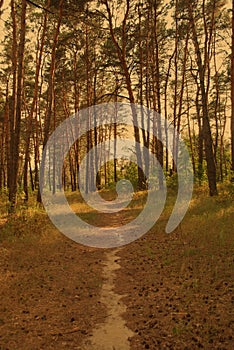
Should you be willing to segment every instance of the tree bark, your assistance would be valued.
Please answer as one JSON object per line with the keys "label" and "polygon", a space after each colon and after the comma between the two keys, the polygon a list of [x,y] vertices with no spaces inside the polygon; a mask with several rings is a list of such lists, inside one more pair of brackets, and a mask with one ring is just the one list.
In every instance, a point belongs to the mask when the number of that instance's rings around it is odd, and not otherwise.
{"label": "tree bark", "polygon": [[146,188],[145,177],[143,169],[143,165],[141,151],[140,146],[140,135],[137,117],[137,114],[135,106],[135,98],[133,92],[131,78],[126,59],[126,46],[127,42],[126,33],[126,23],[129,15],[130,5],[130,0],[126,0],[126,9],[123,20],[122,25],[122,46],[120,46],[115,35],[112,20],[112,16],[108,1],[109,0],[104,0],[103,2],[106,7],[108,15],[109,27],[112,40],[117,52],[118,57],[122,68],[125,79],[126,86],[128,93],[131,106],[132,115],[134,123],[134,131],[135,143],[138,167],[138,189],[143,190]]}
{"label": "tree bark", "polygon": [[[232,156],[231,161],[232,162],[231,167],[232,172],[234,173],[234,0],[232,0],[232,39],[231,58],[231,158]],[[232,179],[234,180],[234,175],[232,175]]]}
{"label": "tree bark", "polygon": [[[23,80],[24,62],[25,35],[26,31],[26,9],[27,5],[26,0],[22,0],[20,35],[18,53],[18,58],[14,52],[13,53],[14,78],[16,80],[14,85],[16,89],[15,94],[13,90],[13,117],[11,117],[11,174],[9,184],[9,190],[10,212],[14,211],[16,203],[17,189],[17,182],[19,163],[19,147],[20,139],[21,119],[22,97]],[[15,4],[13,0],[12,0],[11,5],[12,10],[13,28],[13,51],[16,50],[17,42],[16,24],[15,11]],[[17,70],[17,79],[16,76],[16,68]]]}
{"label": "tree bark", "polygon": [[[37,101],[38,97],[38,90],[39,76],[41,67],[43,51],[45,39],[47,24],[48,14],[46,11],[44,15],[43,28],[41,38],[41,43],[38,42],[38,50],[39,52],[37,60],[35,76],[34,91],[33,99],[30,110],[28,118],[26,145],[24,159],[24,185],[25,201],[28,201],[28,167],[30,160],[30,141],[32,130],[33,122],[33,118]],[[47,7],[51,6],[50,5],[50,0],[48,0],[47,3]]]}
{"label": "tree bark", "polygon": [[[50,130],[52,115],[53,115],[54,101],[54,78],[55,74],[56,58],[56,49],[57,47],[61,24],[63,16],[63,6],[64,0],[60,0],[59,5],[59,16],[58,20],[53,39],[53,42],[51,56],[51,60],[49,76],[48,91],[47,106],[46,111],[44,128],[43,143],[43,151],[45,147],[49,138],[49,134]],[[41,178],[40,180],[43,185],[44,182],[44,169],[42,164]],[[38,191],[37,197],[37,201],[41,203],[41,197],[40,188]]]}
{"label": "tree bark", "polygon": [[206,62],[202,62],[201,52],[198,40],[197,31],[193,13],[192,3],[188,3],[188,7],[189,19],[192,31],[193,41],[195,49],[196,55],[199,74],[199,79],[201,91],[202,101],[203,123],[203,133],[205,145],[205,151],[207,167],[207,175],[209,184],[210,196],[218,195],[216,180],[216,168],[213,150],[213,144],[210,125],[208,108],[208,104],[205,83],[205,68]]}

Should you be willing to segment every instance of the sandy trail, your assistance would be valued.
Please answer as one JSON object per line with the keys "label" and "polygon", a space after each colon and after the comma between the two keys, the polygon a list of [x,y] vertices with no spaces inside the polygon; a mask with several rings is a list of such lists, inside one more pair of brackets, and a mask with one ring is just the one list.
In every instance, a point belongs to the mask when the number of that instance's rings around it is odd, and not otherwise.
{"label": "sandy trail", "polygon": [[105,281],[102,287],[101,296],[100,300],[107,308],[107,317],[104,323],[98,326],[93,330],[91,338],[81,350],[129,350],[130,348],[129,338],[133,336],[133,332],[125,326],[125,322],[122,316],[123,313],[126,312],[126,307],[120,299],[124,296],[118,294],[114,292],[115,282],[115,271],[120,268],[118,261],[119,258],[118,253],[119,249],[117,249],[106,252],[106,257],[107,259],[103,271],[104,279]]}

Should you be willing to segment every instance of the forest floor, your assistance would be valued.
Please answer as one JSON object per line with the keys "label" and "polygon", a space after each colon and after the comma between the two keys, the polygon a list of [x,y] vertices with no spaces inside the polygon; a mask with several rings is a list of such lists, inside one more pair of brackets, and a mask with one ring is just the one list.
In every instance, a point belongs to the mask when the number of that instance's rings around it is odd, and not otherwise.
{"label": "forest floor", "polygon": [[[219,197],[209,198],[203,188],[196,189],[188,211],[180,226],[171,234],[165,234],[165,227],[176,198],[176,191],[169,192],[166,207],[157,223],[149,232],[135,242],[117,249],[97,249],[80,245],[68,239],[58,232],[50,222],[44,210],[33,205],[26,208],[22,204],[14,215],[7,217],[4,195],[0,202],[0,350],[37,350],[56,349],[85,350],[200,349],[234,349],[234,246],[233,233],[234,205],[233,188],[227,185],[221,187]],[[80,213],[82,218],[96,225],[117,226],[132,220],[141,210],[146,196],[142,193],[136,196],[128,210],[113,214],[100,214],[91,212],[80,200],[77,194],[69,194],[68,199],[74,210]],[[112,196],[107,192],[103,194],[108,200]]]}

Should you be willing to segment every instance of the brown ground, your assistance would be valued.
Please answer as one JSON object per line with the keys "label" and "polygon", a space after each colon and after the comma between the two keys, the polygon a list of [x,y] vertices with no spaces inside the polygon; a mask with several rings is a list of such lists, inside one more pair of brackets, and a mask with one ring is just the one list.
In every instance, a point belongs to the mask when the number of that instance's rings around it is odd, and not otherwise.
{"label": "brown ground", "polygon": [[[108,283],[112,283],[113,295],[125,295],[121,300],[127,309],[123,315],[116,314],[122,325],[123,317],[134,336],[130,338],[130,350],[155,349],[230,349],[234,349],[234,297],[233,290],[234,282],[233,215],[232,204],[223,198],[216,201],[212,215],[207,212],[201,212],[193,204],[181,226],[172,234],[165,234],[164,230],[167,220],[167,213],[163,216],[157,225],[146,235],[137,241],[118,250],[115,262],[122,267],[110,272],[109,279],[105,267],[114,250],[101,250],[83,247],[65,238],[57,232],[42,213],[28,218],[22,224],[22,218],[1,226],[4,232],[11,232],[10,238],[2,235],[0,245],[0,350],[79,349],[90,350],[86,346],[104,325],[108,325],[109,310],[104,301],[102,286],[108,289]],[[112,225],[126,221],[129,213],[120,217],[120,214],[113,214]],[[96,215],[96,220],[100,223],[106,221],[106,217]],[[117,344],[107,350],[126,350]],[[210,205],[210,199],[204,204],[202,198],[200,205]],[[25,225],[30,233],[23,234]]]}
{"label": "brown ground", "polygon": [[154,237],[153,232],[140,241],[134,243],[120,253],[122,269],[117,273],[118,283],[116,290],[120,293],[129,294],[123,300],[129,309],[125,316],[128,326],[136,333],[131,342],[131,349],[137,350],[148,349],[218,349],[234,349],[234,313],[233,252],[227,253],[225,248],[208,255],[203,246],[197,242],[184,242],[175,234],[169,238],[163,235]]}
{"label": "brown ground", "polygon": [[99,294],[102,282],[103,251],[82,247],[58,234],[51,228],[51,237],[41,235],[33,240],[29,237],[24,237],[21,241],[19,236],[14,242],[2,241],[0,249],[0,350],[6,350],[79,349],[83,338],[87,337],[98,323],[103,321],[106,312],[104,306],[100,303]]}

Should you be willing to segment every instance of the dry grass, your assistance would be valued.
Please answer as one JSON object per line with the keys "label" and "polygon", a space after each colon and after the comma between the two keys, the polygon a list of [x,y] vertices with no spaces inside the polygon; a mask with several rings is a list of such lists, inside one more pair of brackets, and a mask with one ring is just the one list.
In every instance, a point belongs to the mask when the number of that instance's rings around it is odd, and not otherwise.
{"label": "dry grass", "polygon": [[[166,207],[157,223],[150,232],[137,241],[123,248],[121,254],[121,268],[118,272],[118,293],[128,295],[124,299],[128,308],[126,318],[129,326],[135,332],[135,336],[131,341],[132,350],[167,348],[172,349],[233,349],[233,310],[234,243],[233,238],[233,187],[229,185],[221,185],[219,197],[209,198],[203,188],[196,189],[188,211],[181,225],[171,234],[165,234],[164,229],[176,199],[176,192],[169,191]],[[42,207],[36,205],[33,198],[27,208],[22,202],[14,215],[7,217],[7,198],[2,195],[0,202],[1,221],[0,226],[0,279],[1,283],[0,296],[0,338],[1,350],[62,349],[76,349],[90,333],[95,324],[104,320],[105,311],[99,301],[99,296],[102,284],[102,265],[105,251],[84,247],[68,240],[54,228]],[[101,215],[85,204],[78,193],[67,193],[68,200],[74,210],[86,220],[91,223],[102,226],[107,221],[107,217]],[[127,222],[138,214],[145,202],[145,193],[136,193],[132,203],[121,213],[122,221]],[[108,200],[115,198],[115,191],[103,191],[102,196]],[[120,222],[113,216],[107,223],[115,225]]]}

